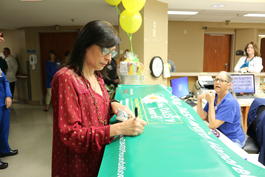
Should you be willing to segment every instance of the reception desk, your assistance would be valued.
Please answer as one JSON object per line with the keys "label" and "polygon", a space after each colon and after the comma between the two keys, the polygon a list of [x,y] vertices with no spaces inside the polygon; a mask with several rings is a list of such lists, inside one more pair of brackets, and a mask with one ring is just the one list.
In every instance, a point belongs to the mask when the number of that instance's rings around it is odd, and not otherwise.
{"label": "reception desk", "polygon": [[[198,76],[210,76],[214,77],[220,72],[173,72],[169,78],[167,79],[167,83],[169,87],[170,85],[170,80],[175,78],[184,77],[188,77],[189,83],[189,90],[191,91],[195,91],[194,89],[194,85],[198,78]],[[265,82],[265,72],[261,72],[263,73],[244,73],[247,74],[254,74],[255,76],[255,81],[256,93],[258,94],[262,94],[262,88],[261,84],[264,84]],[[243,73],[237,73],[231,72],[228,74],[245,74]]]}
{"label": "reception desk", "polygon": [[[171,77],[168,78],[167,83],[169,87],[170,85],[170,80],[173,79],[181,77],[188,77],[189,90],[192,92],[196,92],[196,90],[194,86],[197,80],[198,80],[198,76],[210,76],[214,77],[220,72],[173,72],[175,73],[171,73]],[[265,96],[265,92],[264,94],[265,88],[265,74],[264,72],[262,73],[244,73],[247,74],[254,74],[255,76],[255,97],[264,98]],[[249,108],[253,100],[254,99],[242,99],[238,98],[238,101],[241,107],[242,115],[242,125],[245,132],[247,131],[247,117]],[[245,74],[243,73],[238,73],[230,72],[230,74]]]}

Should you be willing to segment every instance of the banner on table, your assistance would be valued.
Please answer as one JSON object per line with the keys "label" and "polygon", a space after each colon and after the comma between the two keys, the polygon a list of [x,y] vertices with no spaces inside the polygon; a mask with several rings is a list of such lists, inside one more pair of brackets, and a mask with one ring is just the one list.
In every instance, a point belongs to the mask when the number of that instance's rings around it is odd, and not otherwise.
{"label": "banner on table", "polygon": [[240,157],[228,148],[217,138],[212,134],[210,130],[193,109],[187,104],[171,94],[171,90],[160,85],[141,85],[137,86],[121,85],[117,89],[116,98],[133,110],[136,105],[139,110],[139,117],[148,122],[142,135],[135,137],[120,137],[106,147],[99,174],[99,177],[160,177],[164,176],[171,177],[211,177],[215,176],[226,177],[236,176],[241,177],[265,177],[265,169],[256,166]]}

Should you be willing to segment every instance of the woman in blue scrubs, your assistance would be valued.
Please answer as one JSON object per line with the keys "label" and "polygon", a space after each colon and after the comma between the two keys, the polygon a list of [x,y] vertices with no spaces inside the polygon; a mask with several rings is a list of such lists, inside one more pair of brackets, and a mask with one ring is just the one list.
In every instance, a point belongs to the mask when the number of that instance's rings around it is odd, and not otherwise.
{"label": "woman in blue scrubs", "polygon": [[[198,96],[198,100],[197,111],[200,116],[203,120],[207,120],[209,124],[209,128],[213,129],[217,129],[220,131],[235,143],[241,147],[243,147],[245,143],[245,135],[242,128],[241,123],[241,113],[239,104],[236,99],[229,91],[231,88],[232,77],[226,72],[223,71],[218,74],[214,80],[214,89],[216,93],[211,92],[204,94]],[[202,99],[206,99],[207,103],[203,109],[202,105]]]}
{"label": "woman in blue scrubs", "polygon": [[[17,154],[17,150],[11,150],[8,143],[9,125],[10,114],[10,110],[9,109],[12,103],[12,97],[10,89],[9,83],[6,78],[6,77],[2,71],[1,69],[0,72],[0,157],[3,157]],[[7,167],[8,165],[9,164],[2,162],[0,159],[0,169],[3,169]]]}

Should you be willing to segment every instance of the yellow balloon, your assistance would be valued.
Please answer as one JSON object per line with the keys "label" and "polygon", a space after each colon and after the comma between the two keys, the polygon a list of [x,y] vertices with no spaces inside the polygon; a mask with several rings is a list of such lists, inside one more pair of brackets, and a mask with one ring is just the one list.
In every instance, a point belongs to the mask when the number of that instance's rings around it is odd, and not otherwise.
{"label": "yellow balloon", "polygon": [[105,0],[105,2],[112,6],[116,6],[122,1],[120,0]]}
{"label": "yellow balloon", "polygon": [[120,23],[121,28],[126,32],[132,34],[138,31],[142,23],[142,17],[140,13],[138,12],[131,12],[127,10],[124,10],[120,15],[119,21]]}
{"label": "yellow balloon", "polygon": [[122,3],[125,9],[129,11],[136,12],[134,11],[139,11],[144,7],[146,0],[122,0]]}

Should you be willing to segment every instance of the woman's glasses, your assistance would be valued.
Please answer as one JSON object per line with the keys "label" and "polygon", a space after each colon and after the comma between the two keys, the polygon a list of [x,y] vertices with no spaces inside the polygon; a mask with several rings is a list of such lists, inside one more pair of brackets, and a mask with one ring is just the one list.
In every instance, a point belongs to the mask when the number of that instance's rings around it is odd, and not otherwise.
{"label": "woman's glasses", "polygon": [[111,55],[112,58],[116,56],[118,53],[116,50],[112,50],[107,48],[102,48],[102,54],[105,56],[109,55],[110,53]]}
{"label": "woman's glasses", "polygon": [[226,80],[221,79],[217,78],[216,79],[215,77],[214,82],[218,82],[222,83],[227,82],[228,84],[228,81]]}

